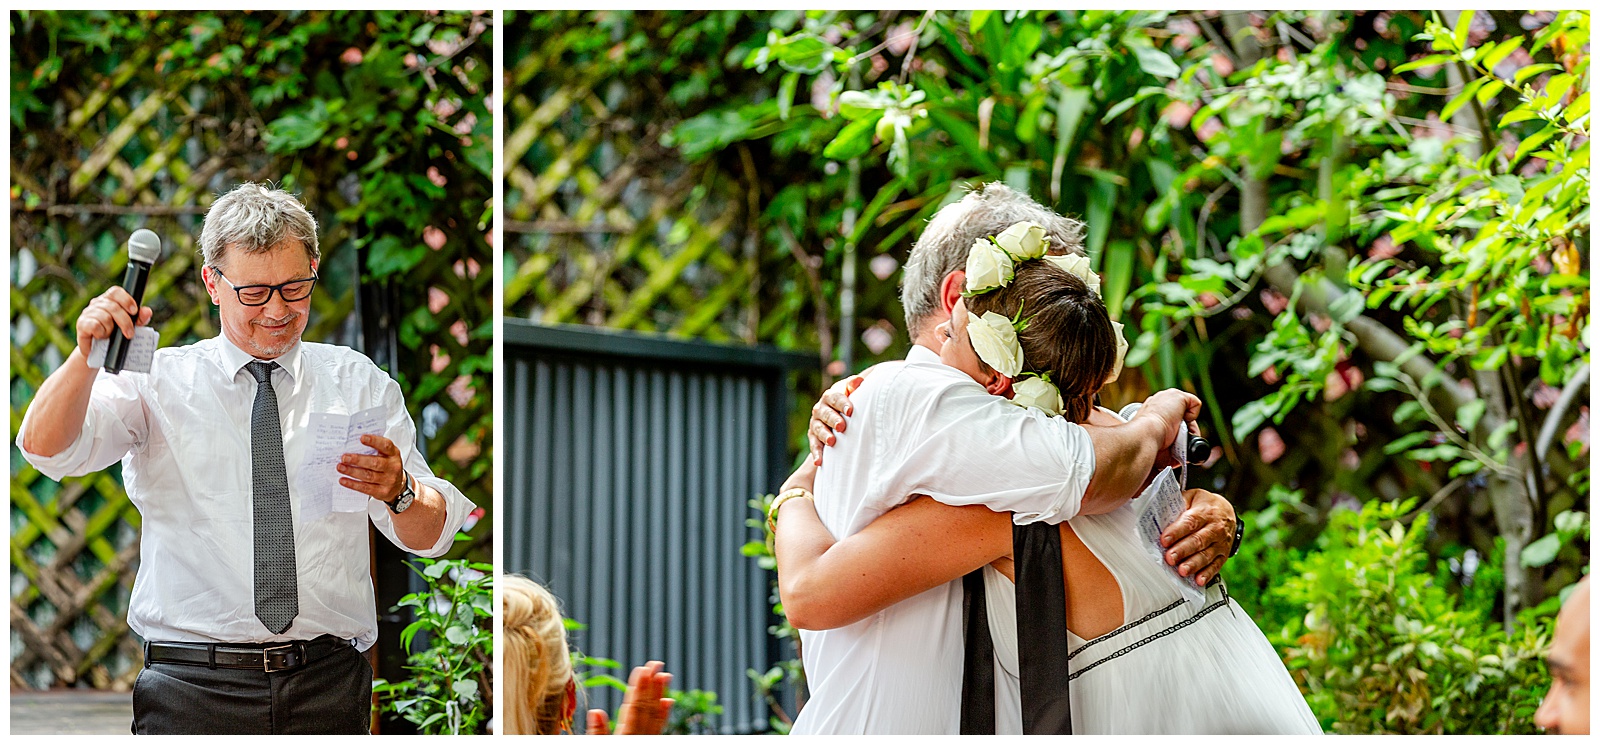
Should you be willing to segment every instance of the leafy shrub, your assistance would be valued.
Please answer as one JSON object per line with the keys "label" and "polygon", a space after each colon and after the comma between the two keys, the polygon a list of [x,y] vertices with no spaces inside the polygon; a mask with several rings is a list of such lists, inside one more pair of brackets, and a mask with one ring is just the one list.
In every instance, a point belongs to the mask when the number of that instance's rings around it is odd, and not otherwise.
{"label": "leafy shrub", "polygon": [[[406,562],[429,585],[426,590],[404,596],[392,611],[411,608],[417,619],[401,632],[401,642],[408,655],[406,668],[413,675],[407,680],[392,683],[379,678],[373,683],[380,700],[417,727],[420,734],[483,734],[491,712],[493,645],[493,592],[492,565],[454,559],[438,560],[421,558]],[[428,639],[427,647],[412,650],[420,632]]]}
{"label": "leafy shrub", "polygon": [[1548,642],[1549,618],[1532,612],[1523,614],[1521,626],[1509,636],[1491,620],[1491,607],[1464,605],[1431,575],[1423,545],[1428,515],[1420,514],[1404,523],[1416,500],[1368,503],[1359,511],[1335,511],[1318,549],[1293,562],[1293,572],[1269,596],[1302,609],[1305,615],[1285,626],[1276,641],[1325,730],[1355,734],[1388,733],[1533,733],[1532,717],[1550,681],[1538,658]]}

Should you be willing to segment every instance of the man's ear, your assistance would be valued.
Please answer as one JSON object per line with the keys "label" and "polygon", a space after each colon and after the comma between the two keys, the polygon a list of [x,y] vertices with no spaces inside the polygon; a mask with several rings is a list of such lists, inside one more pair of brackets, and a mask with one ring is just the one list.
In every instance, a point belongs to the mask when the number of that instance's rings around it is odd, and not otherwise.
{"label": "man's ear", "polygon": [[945,276],[940,285],[940,296],[941,306],[945,315],[949,315],[957,301],[961,299],[961,293],[964,289],[965,283],[965,270],[957,270]]}
{"label": "man's ear", "polygon": [[1013,393],[1012,388],[1012,378],[996,371],[992,375],[991,379],[984,385],[989,394],[1002,396],[1008,399],[1012,397]]}
{"label": "man's ear", "polygon": [[201,268],[202,279],[213,305],[220,305],[220,299],[216,285],[217,281],[214,270],[208,265],[202,263]]}

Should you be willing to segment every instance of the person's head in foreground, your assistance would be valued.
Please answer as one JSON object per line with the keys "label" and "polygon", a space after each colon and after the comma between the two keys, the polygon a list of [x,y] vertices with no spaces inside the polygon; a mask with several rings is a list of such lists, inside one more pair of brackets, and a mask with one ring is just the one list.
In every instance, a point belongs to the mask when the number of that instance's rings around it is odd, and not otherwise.
{"label": "person's head in foreground", "polygon": [[505,712],[501,718],[503,734],[557,734],[572,731],[572,718],[576,708],[576,689],[562,616],[556,598],[544,587],[524,577],[509,574],[501,579],[503,626],[505,643],[503,663]]}
{"label": "person's head in foreground", "polygon": [[320,258],[316,221],[291,193],[246,182],[216,200],[206,214],[201,234],[202,274],[207,291],[219,311],[223,333],[233,345],[259,359],[275,359],[297,344],[309,321],[310,299],[317,277],[316,270]]}
{"label": "person's head in foreground", "polygon": [[1021,222],[990,241],[980,240],[973,246],[966,268],[966,295],[955,305],[949,320],[937,329],[944,342],[940,360],[968,374],[992,393],[1079,423],[1089,418],[1095,394],[1119,373],[1124,344],[1098,293],[1098,281],[1083,256],[1044,255],[1048,244],[1041,227]]}
{"label": "person's head in foreground", "polygon": [[1535,716],[1535,724],[1549,732],[1559,734],[1588,734],[1590,703],[1590,582],[1587,576],[1582,579],[1563,605],[1556,623],[1554,639],[1546,662],[1552,675],[1552,684]]}
{"label": "person's head in foreground", "polygon": [[1054,213],[1026,195],[995,181],[970,191],[959,200],[943,207],[932,217],[911,251],[904,268],[901,292],[908,332],[914,340],[947,319],[945,295],[961,290],[959,281],[952,283],[951,275],[964,269],[973,243],[996,236],[1017,223],[1029,222],[1041,227],[1054,253],[1082,255],[1085,230],[1083,222]]}

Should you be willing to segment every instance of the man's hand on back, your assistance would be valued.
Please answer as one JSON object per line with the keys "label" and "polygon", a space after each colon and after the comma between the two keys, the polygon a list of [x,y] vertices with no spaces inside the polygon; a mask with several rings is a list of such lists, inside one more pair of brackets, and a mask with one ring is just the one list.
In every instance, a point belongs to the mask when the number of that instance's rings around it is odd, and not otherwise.
{"label": "man's hand on back", "polygon": [[1177,566],[1181,575],[1194,578],[1197,584],[1203,586],[1219,573],[1231,551],[1237,523],[1237,517],[1231,504],[1223,496],[1201,489],[1190,489],[1184,493],[1189,506],[1162,534],[1161,543],[1168,548],[1164,558],[1169,565]]}

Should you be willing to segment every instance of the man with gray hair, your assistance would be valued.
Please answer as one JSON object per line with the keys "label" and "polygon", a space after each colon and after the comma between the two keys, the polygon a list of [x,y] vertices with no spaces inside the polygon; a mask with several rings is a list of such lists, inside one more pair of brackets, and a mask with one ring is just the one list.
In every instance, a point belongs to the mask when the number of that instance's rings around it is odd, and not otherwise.
{"label": "man with gray hair", "polygon": [[[944,341],[935,330],[948,319],[964,288],[966,259],[974,243],[998,235],[1018,222],[1032,222],[1044,228],[1051,254],[1085,254],[1083,222],[1053,212],[1026,195],[998,182],[990,181],[937,211],[915,244],[902,272],[901,293],[908,334],[913,345],[906,359],[938,353]],[[1202,584],[1215,577],[1235,546],[1239,526],[1232,505],[1219,495],[1203,490],[1189,490],[1190,508],[1169,528],[1170,544],[1167,561]],[[853,409],[848,396],[864,379],[858,374],[837,381],[813,407],[808,434],[813,466],[821,463],[824,448],[836,442],[836,432],[844,432]],[[1120,451],[1124,445],[1099,432],[1092,438],[1101,450]]]}
{"label": "man with gray hair", "polygon": [[[811,697],[792,729],[796,734],[954,734],[962,731],[963,575],[973,567],[915,559],[898,568],[915,564],[923,574],[907,585],[932,588],[863,616],[853,613],[860,599],[834,594],[846,585],[842,563],[813,563],[832,543],[807,540],[806,528],[821,526],[831,539],[843,540],[912,496],[882,485],[913,483],[940,489],[923,512],[941,525],[962,526],[971,540],[961,547],[940,545],[943,558],[989,552],[977,566],[1010,554],[1011,540],[988,540],[997,524],[1007,538],[1012,520],[1056,524],[1077,515],[1110,511],[1141,491],[1154,463],[1176,435],[1177,418],[1161,422],[1165,443],[1152,438],[1149,427],[1084,427],[1024,411],[940,363],[945,340],[939,330],[963,296],[967,256],[975,242],[999,235],[1021,221],[1043,226],[1051,253],[1082,254],[1083,223],[1058,215],[1003,184],[991,183],[938,210],[913,248],[902,277],[902,297],[912,346],[904,361],[886,362],[860,394],[860,413],[848,397],[864,376],[842,379],[814,407],[810,429],[812,457],[787,479],[771,514],[785,611],[799,631]],[[1201,584],[1217,574],[1235,544],[1237,518],[1221,496],[1197,489],[1187,491],[1188,509],[1162,534],[1168,561]],[[1191,422],[1200,402],[1189,394],[1169,390],[1142,410],[1147,416],[1176,402]],[[983,733],[1021,733],[1020,710],[1014,723],[1002,713]],[[823,449],[838,442],[842,450],[823,465]],[[973,658],[974,669],[988,667],[992,661]]]}
{"label": "man with gray hair", "polygon": [[[101,470],[120,460],[129,497],[141,515],[140,564],[128,610],[128,624],[145,642],[145,666],[134,685],[134,734],[368,733],[372,670],[362,654],[377,638],[376,610],[370,573],[369,523],[405,550],[430,558],[444,554],[473,505],[457,488],[433,475],[416,446],[416,435],[398,384],[366,357],[346,347],[302,342],[320,259],[315,220],[292,194],[247,182],[213,202],[200,233],[203,282],[219,313],[222,336],[156,352],[149,372],[105,373],[90,366],[87,351],[116,332],[129,338],[152,314],[118,286],[92,300],[76,321],[77,350],[42,385],[25,416],[17,442],[27,460],[54,480]],[[343,428],[334,442],[315,426],[342,418],[369,421],[358,452],[348,452]],[[367,498],[332,488],[336,468],[337,484]]]}

